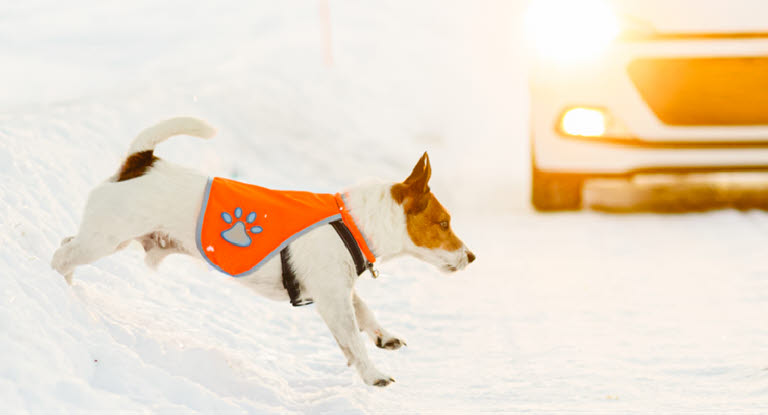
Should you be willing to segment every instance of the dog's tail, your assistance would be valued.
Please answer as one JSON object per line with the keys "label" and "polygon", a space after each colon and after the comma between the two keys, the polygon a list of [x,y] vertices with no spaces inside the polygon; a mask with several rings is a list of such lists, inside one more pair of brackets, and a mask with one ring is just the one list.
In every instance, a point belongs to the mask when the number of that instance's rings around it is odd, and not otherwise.
{"label": "dog's tail", "polygon": [[116,182],[127,180],[143,175],[146,171],[157,159],[153,154],[156,145],[175,135],[186,135],[204,138],[212,138],[217,131],[203,120],[190,117],[179,117],[166,120],[144,130],[134,139],[129,148],[129,154],[117,175]]}
{"label": "dog's tail", "polygon": [[129,154],[132,154],[147,151],[153,151],[156,145],[175,135],[186,135],[204,138],[210,138],[215,135],[216,130],[204,121],[196,118],[188,117],[178,117],[163,121],[142,131],[133,141],[129,149]]}

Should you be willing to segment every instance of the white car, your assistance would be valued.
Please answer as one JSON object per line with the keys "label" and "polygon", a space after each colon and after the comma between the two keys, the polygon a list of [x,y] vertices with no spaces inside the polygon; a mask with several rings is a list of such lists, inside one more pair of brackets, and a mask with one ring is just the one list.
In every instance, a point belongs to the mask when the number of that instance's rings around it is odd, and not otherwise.
{"label": "white car", "polygon": [[584,180],[593,177],[631,177],[638,174],[768,170],[768,0],[615,0],[533,0],[525,20],[533,43],[529,68],[531,102],[532,204],[539,210],[578,209]]}

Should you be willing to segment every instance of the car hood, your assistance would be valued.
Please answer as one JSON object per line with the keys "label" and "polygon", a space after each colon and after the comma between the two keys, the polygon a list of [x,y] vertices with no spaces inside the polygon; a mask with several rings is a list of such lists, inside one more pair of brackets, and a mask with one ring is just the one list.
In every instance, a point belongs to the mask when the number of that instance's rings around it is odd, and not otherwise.
{"label": "car hood", "polygon": [[725,33],[768,32],[768,1],[762,0],[719,0],[715,1],[703,0],[612,0],[613,5],[619,15],[626,21],[634,25],[645,25],[662,33]]}

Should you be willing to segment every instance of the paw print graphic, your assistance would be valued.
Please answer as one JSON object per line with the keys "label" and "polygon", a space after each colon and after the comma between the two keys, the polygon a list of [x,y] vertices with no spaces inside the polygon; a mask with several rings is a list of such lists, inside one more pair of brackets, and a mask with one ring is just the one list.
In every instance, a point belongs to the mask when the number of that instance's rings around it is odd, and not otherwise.
{"label": "paw print graphic", "polygon": [[257,216],[255,212],[251,212],[246,216],[245,221],[239,220],[243,213],[242,208],[238,207],[234,211],[234,217],[227,212],[222,212],[221,215],[222,219],[228,224],[233,224],[230,228],[222,232],[221,235],[224,240],[238,247],[249,247],[252,241],[248,233],[256,234],[260,233],[264,230],[259,226],[251,226],[249,230],[246,228],[255,222]]}

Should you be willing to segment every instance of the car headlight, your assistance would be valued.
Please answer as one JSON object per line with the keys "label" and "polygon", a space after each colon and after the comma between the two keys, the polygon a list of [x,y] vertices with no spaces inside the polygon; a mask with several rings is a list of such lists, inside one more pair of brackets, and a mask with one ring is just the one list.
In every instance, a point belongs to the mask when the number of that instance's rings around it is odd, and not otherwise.
{"label": "car headlight", "polygon": [[634,137],[624,123],[620,120],[612,115],[607,109],[595,107],[579,106],[566,108],[559,117],[556,129],[559,133],[565,136],[575,137],[604,138],[630,140]]}
{"label": "car headlight", "polygon": [[605,135],[607,123],[606,115],[602,110],[594,108],[588,108],[578,107],[567,110],[562,116],[560,122],[560,129],[564,134],[572,136],[597,137]]}
{"label": "car headlight", "polygon": [[536,51],[543,58],[567,62],[588,59],[597,55],[607,47],[618,35],[620,31],[619,20],[611,8],[604,0],[533,0],[526,14],[526,29]]}

